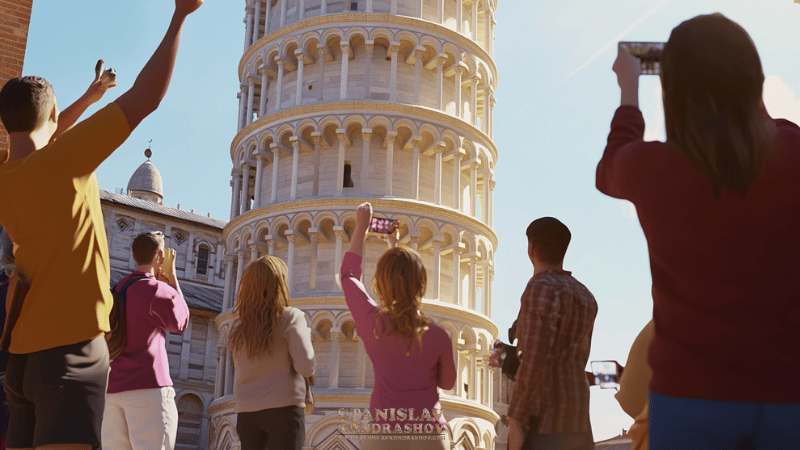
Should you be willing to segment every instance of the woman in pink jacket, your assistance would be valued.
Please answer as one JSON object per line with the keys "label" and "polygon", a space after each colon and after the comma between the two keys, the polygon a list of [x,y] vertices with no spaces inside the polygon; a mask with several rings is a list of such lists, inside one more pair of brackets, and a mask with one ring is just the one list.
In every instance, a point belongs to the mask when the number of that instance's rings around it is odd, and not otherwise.
{"label": "woman in pink jacket", "polygon": [[358,207],[350,249],[343,259],[341,270],[341,280],[346,300],[374,369],[374,386],[370,403],[370,410],[374,424],[380,424],[381,434],[372,439],[362,441],[362,449],[449,449],[449,433],[439,400],[438,388],[450,389],[455,385],[456,375],[451,338],[445,329],[435,324],[420,311],[427,278],[421,257],[415,251],[396,247],[397,229],[387,236],[391,248],[379,258],[372,286],[380,304],[370,298],[360,280],[364,242],[372,216],[372,207],[368,202]]}

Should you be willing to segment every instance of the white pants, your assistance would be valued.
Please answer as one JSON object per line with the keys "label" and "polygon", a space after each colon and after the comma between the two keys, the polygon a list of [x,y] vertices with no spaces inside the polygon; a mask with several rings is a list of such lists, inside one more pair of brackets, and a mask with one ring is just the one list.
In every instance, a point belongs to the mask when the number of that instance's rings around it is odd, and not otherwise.
{"label": "white pants", "polygon": [[175,402],[175,391],[171,386],[162,388],[135,390],[112,394],[107,394],[102,425],[102,450],[173,450],[175,446],[178,424],[178,414]]}

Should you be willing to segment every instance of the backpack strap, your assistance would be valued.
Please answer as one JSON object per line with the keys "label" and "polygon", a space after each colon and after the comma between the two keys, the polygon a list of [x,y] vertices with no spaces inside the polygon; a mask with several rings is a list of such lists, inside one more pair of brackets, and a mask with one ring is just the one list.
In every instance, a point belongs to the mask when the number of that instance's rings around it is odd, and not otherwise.
{"label": "backpack strap", "polygon": [[129,286],[133,283],[142,279],[147,278],[149,278],[145,275],[137,275],[139,276],[134,276],[129,278],[122,286],[122,287],[118,289],[115,287],[114,293],[126,292]]}

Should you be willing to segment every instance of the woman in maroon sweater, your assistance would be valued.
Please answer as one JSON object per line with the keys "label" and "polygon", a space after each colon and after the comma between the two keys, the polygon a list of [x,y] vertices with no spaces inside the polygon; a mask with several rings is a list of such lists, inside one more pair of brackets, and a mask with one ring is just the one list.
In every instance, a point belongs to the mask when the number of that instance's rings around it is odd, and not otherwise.
{"label": "woman in maroon sweater", "polygon": [[655,335],[648,354],[653,373],[650,389],[650,444],[652,449],[800,448],[800,386],[798,382],[800,337],[796,330],[800,317],[800,128],[786,120],[772,120],[766,113],[761,97],[764,78],[758,53],[746,30],[718,13],[692,18],[674,29],[663,51],[661,67],[667,142],[643,142],[644,120],[638,108],[639,62],[621,48],[614,66],[622,92],[621,105],[614,116],[605,153],[597,168],[597,189],[612,197],[630,200],[636,208],[648,244],[653,284]]}

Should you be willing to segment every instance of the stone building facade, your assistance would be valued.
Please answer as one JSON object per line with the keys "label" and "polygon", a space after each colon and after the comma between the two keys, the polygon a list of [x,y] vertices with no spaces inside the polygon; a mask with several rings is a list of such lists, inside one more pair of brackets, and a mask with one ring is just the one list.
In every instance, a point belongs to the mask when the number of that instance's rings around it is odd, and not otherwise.
{"label": "stone building facade", "polygon": [[182,335],[167,333],[167,350],[179,414],[179,422],[176,449],[183,450],[207,449],[210,424],[208,409],[214,398],[214,382],[217,377],[218,338],[214,321],[221,310],[224,281],[222,277],[223,253],[222,230],[226,222],[205,216],[163,205],[162,179],[155,165],[149,159],[135,171],[128,184],[126,191],[117,193],[100,190],[100,195],[109,250],[112,286],[137,267],[131,255],[131,242],[140,233],[150,231],[163,231],[167,239],[167,246],[176,249],[177,276],[190,311],[190,322]]}
{"label": "stone building facade", "polygon": [[[491,319],[493,258],[498,239],[492,228],[492,201],[497,150],[492,140],[492,112],[497,73],[492,57],[495,0],[249,0],[246,4],[244,50],[238,67],[241,82],[238,128],[231,145],[232,175],[231,219],[223,232],[227,263],[222,311],[217,319],[220,347],[219,374],[211,407],[211,449],[238,449],[232,393],[235,374],[226,341],[239,280],[246,264],[264,253],[279,256],[288,263],[292,305],[303,309],[310,317],[317,360],[316,411],[306,417],[306,447],[318,449],[357,449],[360,443],[339,433],[338,408],[367,408],[373,384],[372,368],[343,297],[337,274],[354,228],[354,208],[370,200],[377,215],[401,221],[401,243],[421,253],[428,273],[428,287],[422,303],[427,316],[451,332],[458,377],[455,388],[441,393],[441,402],[457,449],[494,449],[498,437],[495,428],[505,405],[495,402],[504,382],[487,363],[497,329]],[[367,242],[364,281],[369,286],[382,243],[370,237]]]}

